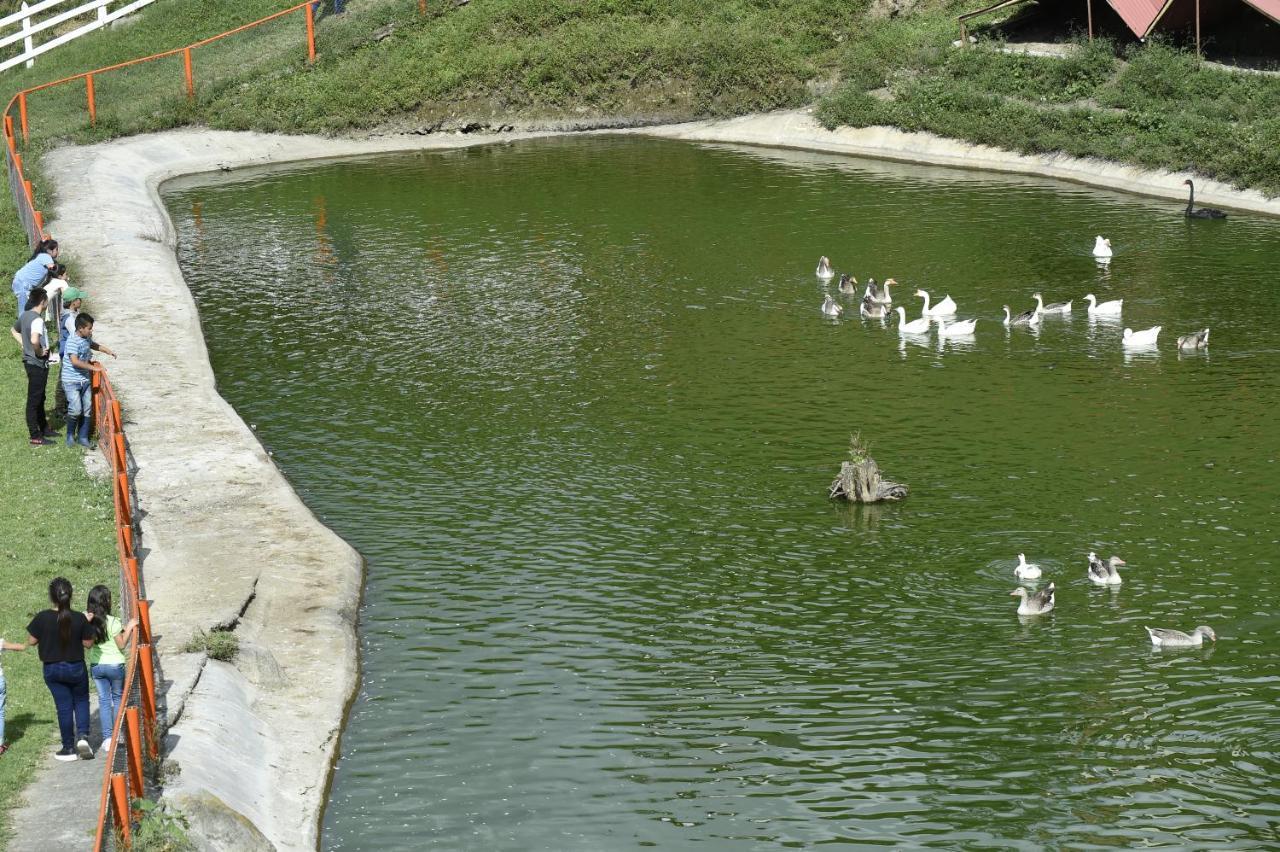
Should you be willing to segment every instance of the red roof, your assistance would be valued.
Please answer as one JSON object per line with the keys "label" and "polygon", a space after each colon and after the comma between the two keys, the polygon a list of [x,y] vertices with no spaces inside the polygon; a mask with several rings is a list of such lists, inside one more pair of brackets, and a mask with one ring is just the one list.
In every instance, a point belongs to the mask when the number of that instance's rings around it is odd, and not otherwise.
{"label": "red roof", "polygon": [[[1146,38],[1161,21],[1174,25],[1193,22],[1195,13],[1193,0],[1107,0],[1108,4],[1117,12],[1132,32],[1140,38]],[[1244,0],[1248,5],[1280,24],[1280,0]],[[1211,10],[1219,11],[1222,4],[1213,0],[1205,0],[1203,12],[1208,15]]]}

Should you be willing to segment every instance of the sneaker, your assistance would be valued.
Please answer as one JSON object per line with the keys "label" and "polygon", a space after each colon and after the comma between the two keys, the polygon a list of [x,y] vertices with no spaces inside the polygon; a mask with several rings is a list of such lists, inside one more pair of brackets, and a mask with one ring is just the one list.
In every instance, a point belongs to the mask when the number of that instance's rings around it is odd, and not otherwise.
{"label": "sneaker", "polygon": [[110,749],[112,742],[112,737],[106,737],[102,742],[100,746],[100,750],[107,753]]}
{"label": "sneaker", "polygon": [[75,748],[68,747],[61,749],[55,753],[54,758],[60,761],[74,761],[79,759]]}
{"label": "sneaker", "polygon": [[46,428],[43,433],[43,437],[50,439],[59,437],[59,432],[51,428]]}
{"label": "sneaker", "polygon": [[0,743],[0,756],[7,752],[10,746],[6,743]]}
{"label": "sneaker", "polygon": [[80,737],[76,743],[75,750],[80,759],[88,760],[94,758],[94,752],[86,738]]}
{"label": "sneaker", "polygon": [[51,444],[52,442],[43,437],[33,437],[29,439],[29,444],[32,446],[46,446]]}

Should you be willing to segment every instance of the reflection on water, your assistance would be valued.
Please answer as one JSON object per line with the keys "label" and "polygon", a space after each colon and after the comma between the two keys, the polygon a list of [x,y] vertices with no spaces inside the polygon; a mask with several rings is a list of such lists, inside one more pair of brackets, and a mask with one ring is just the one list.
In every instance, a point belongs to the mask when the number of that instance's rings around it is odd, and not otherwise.
{"label": "reflection on water", "polygon": [[[1280,223],[1242,215],[1223,223],[1187,223],[1176,206],[1063,184],[802,154],[600,138],[514,144],[188,181],[168,193],[222,392],[253,423],[307,503],[369,560],[362,629],[363,673],[325,818],[323,847],[545,850],[769,848],[818,845],[978,848],[1270,847],[1280,826],[1275,597],[1280,441],[1274,422],[1280,343],[1273,325],[1249,319],[1277,313]],[[824,321],[812,264],[823,253],[840,269],[949,294],[979,323],[972,340],[900,337],[895,325],[855,314]],[[1006,331],[994,320],[1035,291],[1125,299],[1124,325],[1214,329],[1213,357],[1123,352],[1120,324],[1076,314]],[[862,430],[887,475],[912,486],[907,502],[874,508],[833,505],[825,496],[853,430]],[[1057,609],[1022,623],[1009,592],[1019,551],[1057,584]],[[1219,632],[1217,647],[1153,654],[1144,625],[1189,629],[1206,622]],[[1087,551],[1120,552],[1129,564],[1122,588],[1094,589],[1084,575]],[[1111,237],[1118,256],[1101,269],[1088,252],[1096,232]],[[1234,286],[1210,293],[1201,283],[1226,276]],[[272,293],[268,310],[244,294]]]}

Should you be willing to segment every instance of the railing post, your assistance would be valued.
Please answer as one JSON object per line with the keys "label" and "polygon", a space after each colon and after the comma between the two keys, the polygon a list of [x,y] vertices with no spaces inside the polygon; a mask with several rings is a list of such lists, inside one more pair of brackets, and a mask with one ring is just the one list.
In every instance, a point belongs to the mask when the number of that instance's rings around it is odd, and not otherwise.
{"label": "railing post", "polygon": [[425,15],[427,10],[426,0],[418,0],[418,9],[420,15]]}
{"label": "railing post", "polygon": [[138,648],[139,654],[139,671],[142,676],[141,691],[143,715],[148,741],[148,754],[153,759],[158,758],[158,746],[155,735],[156,712],[155,695],[155,678],[150,644],[140,644]]}
{"label": "railing post", "polygon": [[143,766],[141,733],[138,708],[130,707],[124,710],[125,716],[127,761],[131,791],[135,799],[142,798],[144,794],[143,783]]}
{"label": "railing post", "polygon": [[152,641],[151,626],[151,622],[149,612],[149,602],[139,597],[138,604],[138,640],[140,644],[150,645]]}
{"label": "railing post", "polygon": [[99,0],[100,4],[97,13],[97,17],[100,22],[105,20],[108,14],[107,7],[111,0]]}
{"label": "railing post", "polygon": [[25,91],[19,93],[18,97],[19,105],[20,123],[23,136],[23,141],[25,145],[29,140],[28,119],[26,94]]}
{"label": "railing post", "polygon": [[127,848],[130,843],[131,824],[129,804],[124,775],[120,773],[112,773],[110,777],[110,795],[115,826],[123,839]]}
{"label": "railing post", "polygon": [[114,461],[113,469],[120,471],[126,471],[127,467],[127,460],[124,436],[122,431],[116,431],[113,437]]}
{"label": "railing post", "polygon": [[190,48],[186,48],[183,52],[185,83],[186,83],[187,95],[189,99],[194,99],[194,84],[192,64],[192,57]]}
{"label": "railing post", "polygon": [[93,74],[85,74],[87,100],[91,126],[96,126],[96,102],[95,95],[94,78]]}
{"label": "railing post", "polygon": [[[23,42],[24,46],[24,52],[29,53],[33,50],[33,38],[29,35],[25,35]],[[32,28],[29,16],[22,18],[22,31],[29,34]],[[29,69],[33,67],[34,63],[34,58],[26,60],[25,67]],[[28,3],[24,1],[21,5],[21,10],[26,13],[29,8]]]}
{"label": "railing post", "polygon": [[312,4],[308,3],[305,7],[305,14],[308,49],[308,62],[314,62],[316,56],[314,34],[314,8]]}

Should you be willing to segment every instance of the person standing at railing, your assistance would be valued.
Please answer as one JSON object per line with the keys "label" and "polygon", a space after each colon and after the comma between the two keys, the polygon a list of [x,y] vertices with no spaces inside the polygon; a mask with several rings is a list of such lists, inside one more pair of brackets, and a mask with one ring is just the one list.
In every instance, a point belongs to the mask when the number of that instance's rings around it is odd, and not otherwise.
{"label": "person standing at railing", "polygon": [[102,368],[91,360],[91,351],[99,351],[116,358],[114,351],[97,343],[92,340],[94,318],[86,312],[82,312],[75,318],[75,333],[67,342],[65,357],[62,361],[60,382],[67,399],[66,426],[66,446],[72,446],[74,442],[86,447],[90,446],[89,435],[92,419],[91,373]]}
{"label": "person standing at railing", "polygon": [[112,606],[111,590],[99,584],[89,591],[86,613],[97,641],[88,653],[90,671],[99,699],[99,715],[103,740],[100,748],[109,749],[116,717],[121,706],[126,660],[123,652],[138,623],[136,618],[122,627],[120,620],[111,614]]}
{"label": "person standing at railing", "polygon": [[17,304],[17,309],[20,317],[24,310],[24,306],[30,292],[34,289],[43,285],[56,267],[56,259],[59,253],[57,240],[47,239],[37,244],[30,259],[14,274],[12,288]]}
{"label": "person standing at railing", "polygon": [[[58,357],[60,361],[66,357],[66,344],[75,333],[74,320],[83,304],[83,299],[87,294],[83,291],[68,285],[62,291],[62,296],[58,319]],[[60,380],[55,387],[55,416],[65,418],[67,411],[67,399],[63,384]],[[51,282],[65,274],[65,267],[60,265],[55,269]]]}
{"label": "person standing at railing", "polygon": [[[5,736],[5,720],[7,693],[7,687],[2,668],[0,666],[0,756],[8,750],[8,746]],[[0,638],[0,657],[3,651],[25,651],[27,646],[19,644],[12,643]]]}
{"label": "person standing at railing", "polygon": [[42,446],[50,443],[49,438],[57,435],[49,429],[45,405],[48,376],[49,350],[43,314],[47,301],[47,297],[42,287],[31,290],[26,302],[26,308],[12,328],[12,334],[22,347],[24,368],[28,377],[26,412],[26,417],[29,433],[29,443],[33,446]]}
{"label": "person standing at railing", "polygon": [[85,651],[94,645],[96,637],[89,621],[84,614],[70,608],[73,591],[70,581],[58,576],[49,584],[49,598],[54,607],[37,613],[28,626],[28,646],[38,645],[39,656],[43,663],[43,675],[56,707],[61,737],[62,747],[54,756],[59,761],[93,758],[93,751],[88,741],[90,723],[87,670],[85,664]]}

